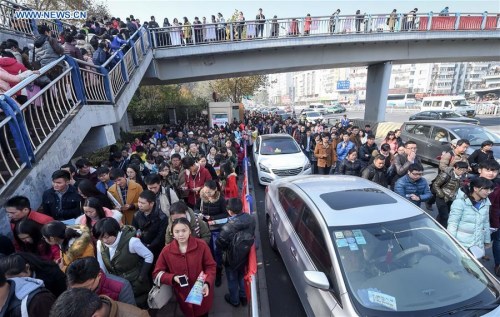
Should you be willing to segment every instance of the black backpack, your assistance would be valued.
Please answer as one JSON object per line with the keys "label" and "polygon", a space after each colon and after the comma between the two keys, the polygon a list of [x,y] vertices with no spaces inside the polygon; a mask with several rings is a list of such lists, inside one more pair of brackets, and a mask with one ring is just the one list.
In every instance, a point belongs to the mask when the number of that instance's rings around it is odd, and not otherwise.
{"label": "black backpack", "polygon": [[248,259],[248,255],[253,244],[255,240],[254,235],[246,231],[238,231],[234,236],[231,242],[228,250],[226,260],[230,267],[235,270],[240,268],[245,265]]}

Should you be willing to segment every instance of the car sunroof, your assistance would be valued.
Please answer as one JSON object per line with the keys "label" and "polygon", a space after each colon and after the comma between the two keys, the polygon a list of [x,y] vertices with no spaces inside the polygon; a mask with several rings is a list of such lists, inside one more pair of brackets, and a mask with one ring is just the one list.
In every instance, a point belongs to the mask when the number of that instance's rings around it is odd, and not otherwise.
{"label": "car sunroof", "polygon": [[321,194],[320,197],[329,207],[335,210],[342,210],[363,207],[398,203],[397,201],[382,191],[372,188],[365,188],[363,189],[357,189],[333,192]]}

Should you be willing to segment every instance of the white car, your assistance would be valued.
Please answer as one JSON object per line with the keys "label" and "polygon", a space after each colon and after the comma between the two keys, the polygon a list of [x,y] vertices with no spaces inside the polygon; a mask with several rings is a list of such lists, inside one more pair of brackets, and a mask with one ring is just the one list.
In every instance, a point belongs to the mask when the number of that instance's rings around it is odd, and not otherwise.
{"label": "white car", "polygon": [[315,123],[315,122],[323,120],[323,117],[320,112],[314,111],[304,111],[302,115],[305,116],[305,120],[309,122]]}
{"label": "white car", "polygon": [[254,145],[253,156],[258,175],[260,185],[267,185],[276,179],[289,176],[304,175],[311,174],[312,169],[309,160],[303,152],[295,140],[289,134],[267,134],[258,137]]}
{"label": "white car", "polygon": [[372,182],[355,176],[330,176],[310,175],[278,180],[269,185],[266,192],[265,207],[270,246],[279,252],[305,310],[308,316],[366,317],[383,316],[403,317],[410,316],[500,316],[500,285],[497,279],[428,214],[404,198],[387,189]]}

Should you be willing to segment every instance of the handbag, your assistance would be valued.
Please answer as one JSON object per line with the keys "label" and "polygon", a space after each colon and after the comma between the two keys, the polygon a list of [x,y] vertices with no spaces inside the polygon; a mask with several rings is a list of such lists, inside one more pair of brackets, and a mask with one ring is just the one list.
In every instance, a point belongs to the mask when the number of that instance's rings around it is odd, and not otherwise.
{"label": "handbag", "polygon": [[162,270],[155,278],[153,286],[148,295],[148,299],[147,300],[149,308],[154,309],[160,309],[167,304],[172,296],[172,287],[169,285],[161,284],[160,280],[164,273]]}

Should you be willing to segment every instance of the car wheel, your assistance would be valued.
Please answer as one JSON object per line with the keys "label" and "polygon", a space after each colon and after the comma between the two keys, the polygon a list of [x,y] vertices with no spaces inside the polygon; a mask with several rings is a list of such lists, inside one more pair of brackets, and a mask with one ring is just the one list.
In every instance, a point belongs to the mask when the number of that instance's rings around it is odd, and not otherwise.
{"label": "car wheel", "polygon": [[268,216],[267,218],[267,223],[268,235],[269,243],[271,247],[274,251],[277,251],[276,242],[271,220]]}

